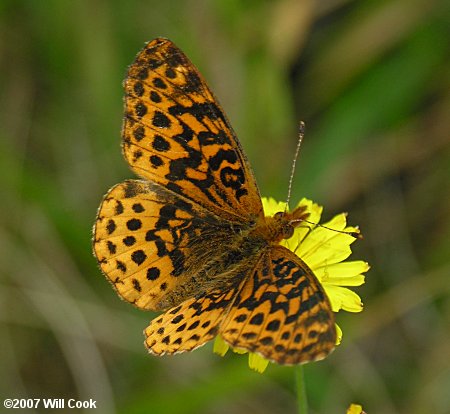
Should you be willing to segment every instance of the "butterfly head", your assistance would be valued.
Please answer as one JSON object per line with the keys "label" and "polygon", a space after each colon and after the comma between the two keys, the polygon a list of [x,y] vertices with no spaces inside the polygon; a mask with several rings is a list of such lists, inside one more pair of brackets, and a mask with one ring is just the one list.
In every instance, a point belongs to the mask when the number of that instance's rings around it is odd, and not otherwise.
{"label": "butterfly head", "polygon": [[271,239],[276,242],[279,242],[283,239],[288,239],[292,237],[294,233],[295,228],[301,225],[301,223],[309,217],[309,213],[306,210],[306,206],[300,206],[292,212],[281,211],[276,213],[273,217],[269,218],[268,223],[268,227],[271,231]]}

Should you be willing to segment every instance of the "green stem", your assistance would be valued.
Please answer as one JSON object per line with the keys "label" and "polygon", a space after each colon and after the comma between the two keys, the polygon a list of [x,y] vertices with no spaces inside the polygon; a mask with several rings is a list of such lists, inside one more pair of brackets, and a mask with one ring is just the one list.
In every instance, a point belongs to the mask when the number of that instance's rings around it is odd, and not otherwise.
{"label": "green stem", "polygon": [[308,414],[308,405],[306,392],[304,372],[303,365],[297,365],[294,369],[295,369],[296,385],[297,400],[298,408],[298,414]]}

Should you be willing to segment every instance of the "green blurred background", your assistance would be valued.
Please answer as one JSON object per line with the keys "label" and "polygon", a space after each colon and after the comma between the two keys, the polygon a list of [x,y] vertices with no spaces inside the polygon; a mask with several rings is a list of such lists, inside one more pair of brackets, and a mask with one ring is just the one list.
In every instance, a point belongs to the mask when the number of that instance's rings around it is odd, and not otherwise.
{"label": "green blurred background", "polygon": [[368,260],[372,266],[364,286],[356,289],[366,305],[362,314],[338,314],[338,321],[344,332],[344,342],[327,360],[305,366],[311,413],[343,413],[351,402],[360,402],[368,413],[450,413],[450,212],[449,189],[450,165],[450,123],[449,6],[435,0],[353,1],[349,0],[211,1],[1,1],[0,6],[0,299],[0,397],[96,399],[99,413],[285,413],[297,410],[293,369],[271,365],[263,376],[248,369],[245,357],[227,355],[224,359],[212,354],[211,343],[190,354],[160,358],[149,356],[144,348],[142,331],[152,316],[120,301],[98,269],[91,252],[91,230],[99,202],[108,188],[132,175],[121,155],[122,83],[126,69],[145,42],[161,35],[174,41],[199,68],[222,103],[250,159],[263,195],[285,199],[299,121],[306,121],[307,131],[297,166],[292,201],[306,196],[325,206],[325,220],[340,211],[349,211],[350,223],[360,225],[365,239],[355,244],[353,258]]}

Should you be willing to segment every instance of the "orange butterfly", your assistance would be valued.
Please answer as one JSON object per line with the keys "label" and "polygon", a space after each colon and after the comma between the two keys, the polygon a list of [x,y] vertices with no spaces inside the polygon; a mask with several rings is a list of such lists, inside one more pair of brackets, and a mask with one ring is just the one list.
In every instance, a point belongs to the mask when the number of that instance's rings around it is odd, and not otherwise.
{"label": "orange butterfly", "polygon": [[323,358],[335,347],[336,329],[330,303],[320,283],[306,264],[292,252],[279,244],[281,240],[291,238],[295,229],[309,215],[302,206],[291,213],[280,212],[271,217],[264,216],[260,195],[253,173],[241,146],[219,104],[198,71],[183,53],[170,40],[159,38],[148,43],[129,68],[125,83],[125,115],[123,127],[123,152],[130,166],[143,179],[126,181],[113,187],[106,195],[99,209],[94,231],[94,251],[103,272],[111,282],[120,296],[141,309],[166,311],[154,320],[145,331],[146,345],[151,353],[161,355],[193,350],[220,334],[232,347],[248,350],[280,364],[297,364]]}

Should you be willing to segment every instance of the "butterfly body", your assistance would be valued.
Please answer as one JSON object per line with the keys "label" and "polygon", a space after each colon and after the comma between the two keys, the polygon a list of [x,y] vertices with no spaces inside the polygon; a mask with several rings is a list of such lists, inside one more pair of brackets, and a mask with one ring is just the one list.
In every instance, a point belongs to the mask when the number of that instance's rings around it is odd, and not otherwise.
{"label": "butterfly body", "polygon": [[250,166],[240,144],[218,102],[195,67],[173,43],[166,39],[156,39],[147,44],[130,67],[125,82],[125,111],[122,148],[126,159],[141,180],[128,180],[115,186],[108,192],[100,206],[94,231],[94,252],[103,272],[123,299],[142,309],[164,311],[162,315],[154,319],[145,331],[145,344],[151,353],[158,355],[189,351],[202,345],[219,334],[232,346],[259,353],[269,359],[282,364],[295,364],[323,358],[334,348],[336,333],[330,304],[321,285],[307,265],[297,256],[278,243],[291,237],[295,228],[308,217],[303,207],[289,212],[280,212],[271,217],[264,216],[260,194]]}

